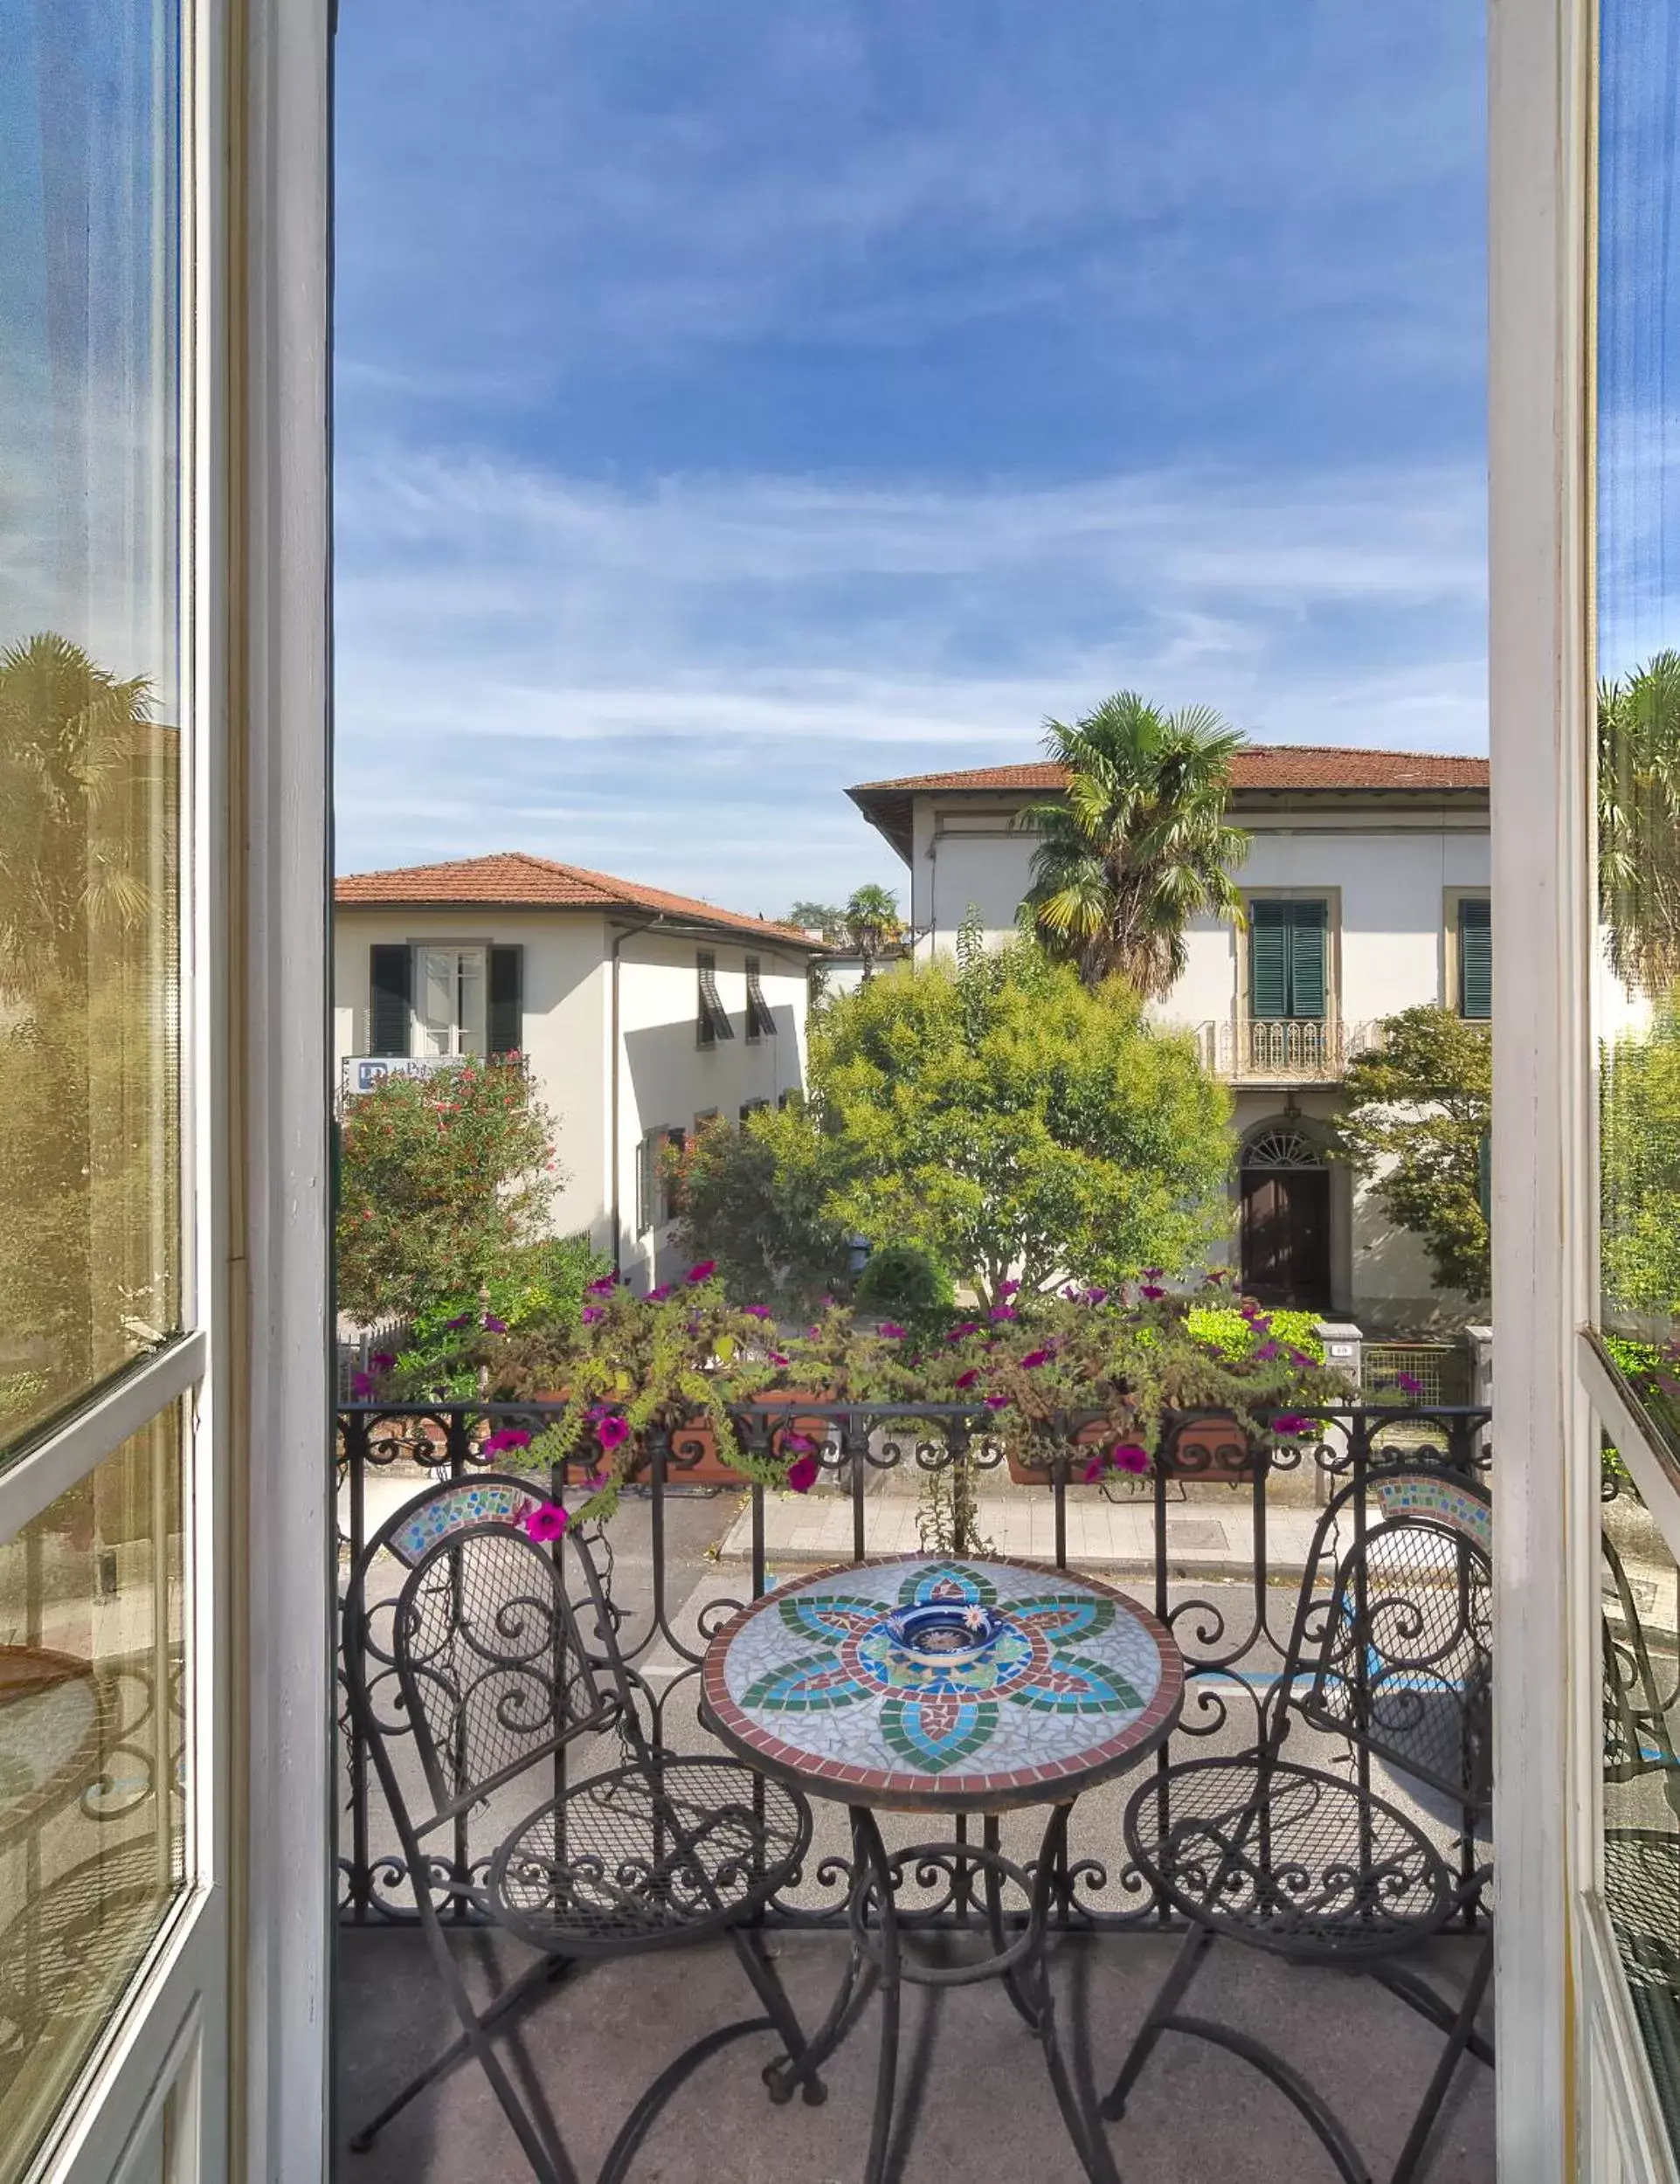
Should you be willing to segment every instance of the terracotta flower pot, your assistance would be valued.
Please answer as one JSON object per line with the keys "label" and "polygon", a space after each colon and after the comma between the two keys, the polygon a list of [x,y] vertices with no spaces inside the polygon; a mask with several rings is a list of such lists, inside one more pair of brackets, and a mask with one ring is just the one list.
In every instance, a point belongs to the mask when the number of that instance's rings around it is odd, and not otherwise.
{"label": "terracotta flower pot", "polygon": [[[1119,1435],[1111,1420],[1094,1420],[1077,1428],[1069,1448],[1068,1483],[1081,1483],[1088,1453],[1111,1443]],[[1004,1444],[1009,1476],[1015,1484],[1030,1487],[1050,1488],[1054,1484],[1055,1469],[1054,1462],[1030,1465],[1022,1459],[1012,1438]]]}
{"label": "terracotta flower pot", "polygon": [[1212,1413],[1184,1421],[1163,1448],[1158,1460],[1165,1476],[1231,1483],[1252,1481],[1255,1471],[1255,1448],[1248,1428],[1231,1413]]}

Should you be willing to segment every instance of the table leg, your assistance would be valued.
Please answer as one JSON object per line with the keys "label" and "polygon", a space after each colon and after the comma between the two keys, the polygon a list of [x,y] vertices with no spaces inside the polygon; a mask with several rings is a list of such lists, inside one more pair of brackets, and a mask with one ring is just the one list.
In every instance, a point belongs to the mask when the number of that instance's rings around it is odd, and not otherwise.
{"label": "table leg", "polygon": [[809,2081],[842,2043],[875,1988],[880,1973],[863,1944],[865,1907],[872,1863],[860,1834],[858,1812],[851,1814],[854,1844],[854,1876],[847,1910],[851,1944],[846,1969],[829,2013],[796,2057],[785,2057],[766,2066],[763,2074],[772,2103],[782,2105]]}
{"label": "table leg", "polygon": [[1047,1826],[1035,1874],[1031,1918],[1038,1935],[1038,1949],[1029,1959],[1036,1987],[1032,1997],[1033,2018],[1044,2053],[1052,2084],[1073,2145],[1091,2184],[1121,2184],[1096,2105],[1082,2098],[1070,2071],[1057,2034],[1054,2003],[1047,1963],[1048,1907],[1057,1865],[1062,1855],[1072,1806],[1057,1805]]}
{"label": "table leg", "polygon": [[[863,1808],[853,1809],[852,1821],[861,1876],[873,1873],[879,1919],[879,1982],[881,1996],[881,2045],[874,2117],[864,2184],[887,2184],[896,2088],[901,2002],[900,1945],[891,1867],[873,1814]],[[857,1900],[859,1918],[867,1923],[870,1890],[866,1880]]]}

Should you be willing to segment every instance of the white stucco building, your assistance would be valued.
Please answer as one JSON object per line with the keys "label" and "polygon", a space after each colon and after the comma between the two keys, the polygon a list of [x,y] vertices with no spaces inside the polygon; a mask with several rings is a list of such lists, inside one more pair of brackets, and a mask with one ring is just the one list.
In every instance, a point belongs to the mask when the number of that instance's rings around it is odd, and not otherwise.
{"label": "white stucco building", "polygon": [[[1231,1254],[1249,1289],[1261,1298],[1352,1315],[1371,1330],[1417,1326],[1441,1309],[1420,1244],[1392,1228],[1345,1167],[1324,1160],[1325,1131],[1346,1062],[1383,1019],[1408,1006],[1434,1001],[1483,1019],[1491,1011],[1489,766],[1486,759],[1320,747],[1250,746],[1235,761],[1230,815],[1250,835],[1249,856],[1238,875],[1248,910],[1246,929],[1205,917],[1190,929],[1186,973],[1154,1014],[1197,1034],[1207,1060],[1233,1086],[1238,1144]],[[1034,764],[868,783],[850,795],[909,866],[911,923],[918,955],[950,949],[971,907],[995,939],[1011,933],[1030,882],[1034,837],[1018,815],[1061,786],[1058,767]]]}
{"label": "white stucco building", "polygon": [[567,1178],[555,1212],[557,1234],[587,1233],[640,1287],[671,1273],[674,1251],[660,1153],[715,1116],[732,1120],[804,1088],[809,962],[826,951],[811,935],[685,897],[522,852],[345,877],[335,881],[335,1045],[341,1084],[353,1093],[359,1060],[516,1051],[526,1055],[540,1095],[558,1121],[558,1158]]}

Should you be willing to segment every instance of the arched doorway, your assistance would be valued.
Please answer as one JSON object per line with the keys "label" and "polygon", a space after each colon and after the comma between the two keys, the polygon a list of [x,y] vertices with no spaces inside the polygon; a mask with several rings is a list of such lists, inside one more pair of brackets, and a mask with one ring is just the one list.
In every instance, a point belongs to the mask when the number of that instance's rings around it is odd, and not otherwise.
{"label": "arched doorway", "polygon": [[1245,1141],[1239,1164],[1239,1232],[1242,1289],[1262,1303],[1328,1311],[1331,1302],[1331,1175],[1321,1147],[1293,1121],[1263,1124]]}

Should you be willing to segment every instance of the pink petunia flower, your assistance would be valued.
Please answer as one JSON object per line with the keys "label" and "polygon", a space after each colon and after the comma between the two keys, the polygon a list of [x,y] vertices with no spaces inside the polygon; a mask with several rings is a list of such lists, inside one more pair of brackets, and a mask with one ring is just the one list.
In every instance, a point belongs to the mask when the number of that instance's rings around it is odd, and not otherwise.
{"label": "pink petunia flower", "polygon": [[568,1514],[563,1506],[551,1502],[545,1502],[529,1511],[523,1519],[524,1528],[531,1539],[539,1543],[548,1543],[559,1539],[569,1523]]}
{"label": "pink petunia flower", "polygon": [[709,1280],[716,1271],[717,1262],[715,1259],[698,1262],[688,1269],[684,1279],[690,1285],[696,1286]]}
{"label": "pink petunia flower", "polygon": [[771,1351],[767,1353],[769,1361],[771,1365],[779,1368],[785,1368],[789,1364],[791,1359],[785,1355],[775,1351]]}
{"label": "pink petunia flower", "polygon": [[961,1341],[979,1330],[981,1323],[971,1320],[960,1324],[947,1331],[946,1340],[953,1343]]}
{"label": "pink petunia flower", "polygon": [[1281,1354],[1281,1345],[1274,1339],[1268,1339],[1255,1347],[1252,1353],[1253,1361],[1262,1363],[1275,1361]]}
{"label": "pink petunia flower", "polygon": [[986,1406],[997,1410],[1007,1406],[1009,1399],[1005,1393],[988,1393],[984,1399]]}
{"label": "pink petunia flower", "polygon": [[1082,1476],[1084,1484],[1095,1484],[1099,1482],[1108,1464],[1108,1458],[1105,1453],[1099,1452],[1090,1457],[1083,1468]]}
{"label": "pink petunia flower", "polygon": [[1152,1301],[1158,1300],[1165,1296],[1166,1293],[1164,1288],[1158,1283],[1145,1282],[1140,1286],[1140,1294],[1144,1298]]}
{"label": "pink petunia flower", "polygon": [[1315,1431],[1317,1421],[1303,1415],[1293,1413],[1283,1413],[1272,1420],[1273,1431],[1286,1437],[1296,1437]]}
{"label": "pink petunia flower", "polygon": [[482,1319],[482,1325],[485,1330],[494,1332],[508,1332],[508,1324],[497,1316],[487,1313]]}
{"label": "pink petunia flower", "polygon": [[1084,1292],[1083,1301],[1088,1306],[1099,1306],[1107,1301],[1109,1295],[1108,1289],[1100,1285],[1088,1287]]}
{"label": "pink petunia flower", "polygon": [[1020,1291],[1020,1282],[1012,1279],[1000,1282],[998,1287],[998,1294],[1000,1298],[1007,1298]]}
{"label": "pink petunia flower", "polygon": [[396,1359],[391,1354],[382,1351],[371,1354],[370,1364],[374,1372],[384,1375],[394,1370]]}
{"label": "pink petunia flower", "polygon": [[1015,1320],[1019,1317],[1015,1307],[1008,1304],[1000,1304],[991,1310],[990,1317],[992,1322],[998,1323]]}
{"label": "pink petunia flower", "polygon": [[650,1290],[647,1294],[646,1300],[648,1303],[658,1304],[667,1300],[672,1295],[673,1284],[665,1284]]}
{"label": "pink petunia flower", "polygon": [[1051,1361],[1054,1352],[1047,1348],[1041,1348],[1027,1354],[1020,1360],[1022,1370],[1036,1369]]}
{"label": "pink petunia flower", "polygon": [[1159,1280],[1164,1273],[1165,1269],[1158,1266],[1144,1267],[1141,1271],[1144,1280]]}
{"label": "pink petunia flower", "polygon": [[1148,1471],[1150,1460],[1147,1451],[1138,1444],[1117,1444],[1110,1452],[1110,1461],[1117,1469],[1135,1474]]}
{"label": "pink petunia flower", "polygon": [[892,1322],[881,1322],[878,1331],[882,1337],[893,1340],[903,1339],[907,1331],[902,1326]]}
{"label": "pink petunia flower", "polygon": [[374,1378],[365,1371],[357,1371],[352,1378],[352,1390],[354,1400],[366,1400],[371,1399],[374,1393]]}
{"label": "pink petunia flower", "polygon": [[813,1451],[816,1444],[807,1436],[795,1429],[784,1434],[783,1448],[802,1453]]}
{"label": "pink petunia flower", "polygon": [[789,1468],[786,1476],[786,1484],[792,1491],[801,1494],[806,1493],[817,1483],[819,1475],[819,1467],[814,1455],[805,1455],[798,1457]]}
{"label": "pink petunia flower", "polygon": [[751,1303],[741,1307],[743,1313],[747,1316],[767,1321],[774,1317],[771,1309],[761,1303]]}
{"label": "pink petunia flower", "polygon": [[602,1276],[588,1285],[588,1293],[594,1296],[605,1296],[612,1294],[619,1283],[619,1276],[615,1273]]}
{"label": "pink petunia flower", "polygon": [[617,1413],[609,1413],[599,1420],[597,1428],[597,1436],[602,1449],[611,1451],[623,1445],[629,1439],[630,1430],[626,1419]]}
{"label": "pink petunia flower", "polygon": [[469,1313],[463,1313],[446,1322],[444,1325],[446,1331],[453,1331],[463,1329],[470,1324],[473,1316]]}
{"label": "pink petunia flower", "polygon": [[587,1325],[598,1322],[605,1315],[603,1307],[593,1305],[587,1305],[583,1308],[581,1316],[583,1324]]}
{"label": "pink petunia flower", "polygon": [[515,1427],[503,1427],[487,1436],[483,1445],[485,1455],[500,1454],[511,1449],[530,1446],[532,1437],[529,1432]]}
{"label": "pink petunia flower", "polygon": [[1409,1373],[1401,1372],[1396,1375],[1396,1385],[1407,1394],[1415,1399],[1421,1398],[1424,1393],[1423,1386],[1421,1380]]}
{"label": "pink petunia flower", "polygon": [[971,1368],[958,1376],[955,1384],[958,1388],[962,1389],[969,1388],[975,1385],[979,1376],[978,1368]]}

